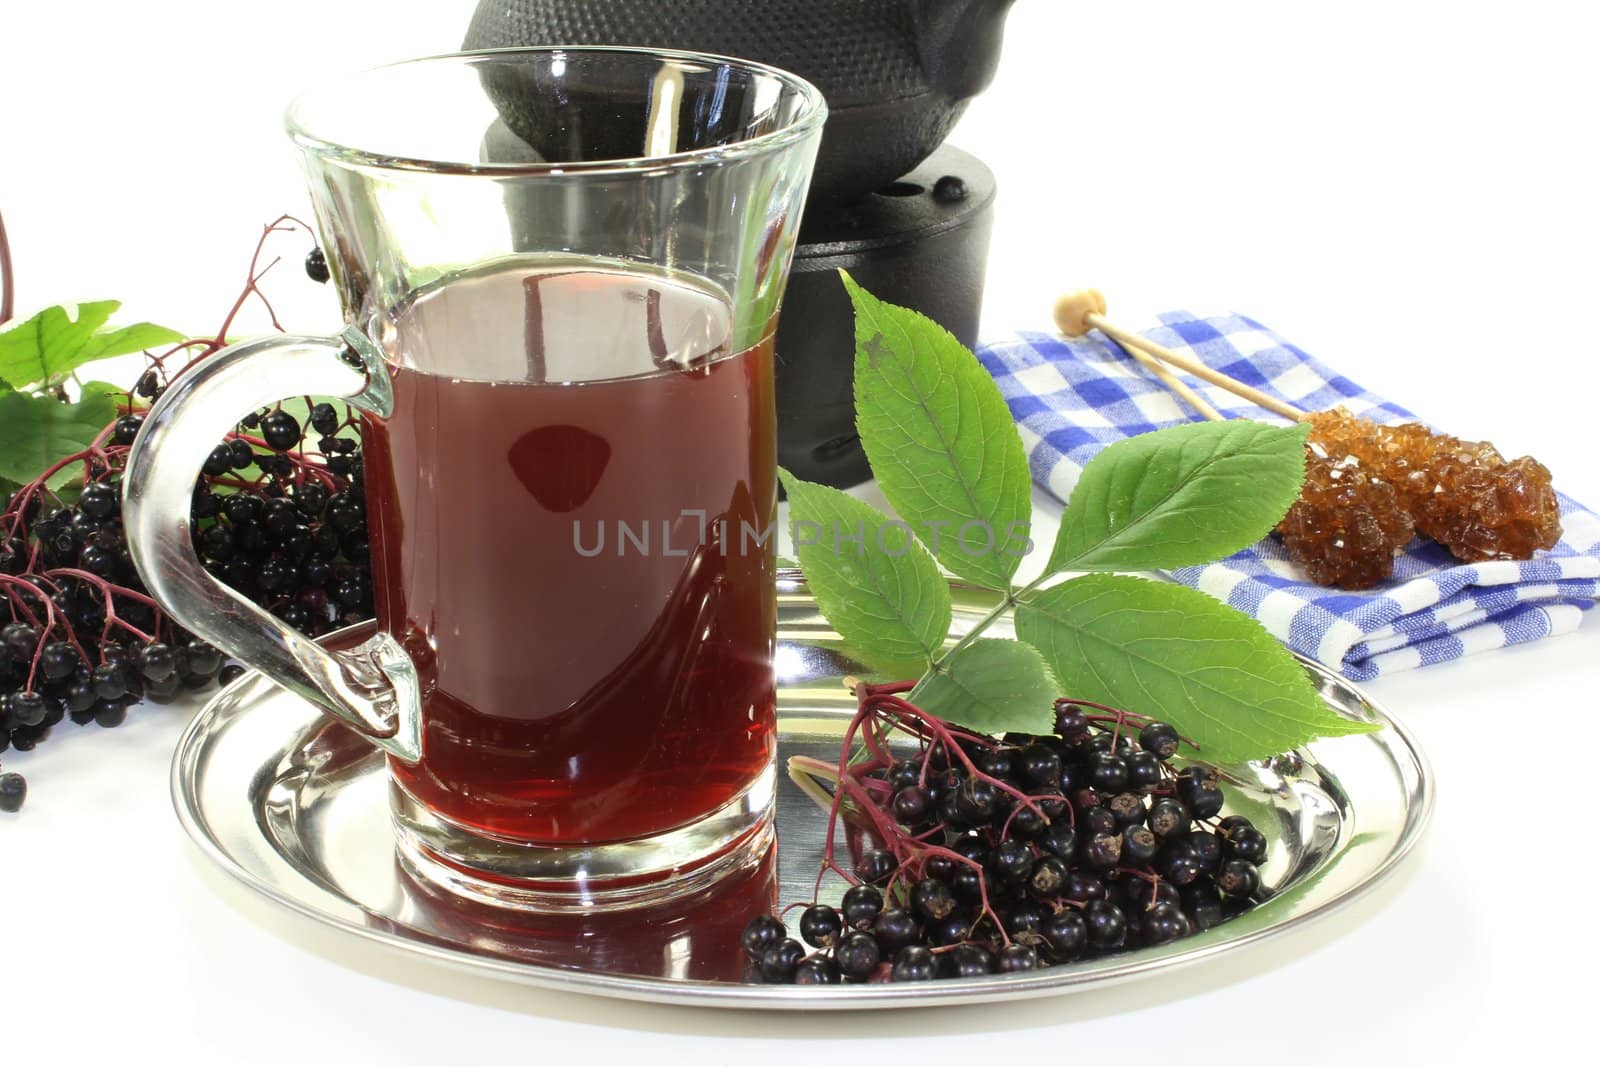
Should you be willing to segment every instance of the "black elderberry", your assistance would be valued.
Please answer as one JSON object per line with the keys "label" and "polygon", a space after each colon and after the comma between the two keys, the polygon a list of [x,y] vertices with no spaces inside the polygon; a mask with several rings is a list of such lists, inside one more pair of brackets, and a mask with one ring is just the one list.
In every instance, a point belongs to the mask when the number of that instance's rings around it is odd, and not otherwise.
{"label": "black elderberry", "polygon": [[25,779],[19,773],[9,772],[0,775],[0,812],[14,813],[20,810],[26,799],[27,787]]}
{"label": "black elderberry", "polygon": [[102,701],[96,704],[94,719],[97,724],[104,728],[114,728],[122,725],[126,718],[127,709],[125,704],[115,701]]}
{"label": "black elderberry", "polygon": [[63,701],[70,714],[74,716],[74,721],[79,721],[78,716],[91,712],[100,698],[91,680],[75,678],[63,691]]}
{"label": "black elderberry", "polygon": [[1065,908],[1048,917],[1041,928],[1040,932],[1052,956],[1059,961],[1075,959],[1082,951],[1087,942],[1087,927],[1084,917],[1074,908]]}
{"label": "black elderberry", "polygon": [[873,923],[873,933],[883,954],[890,955],[915,942],[918,937],[917,923],[909,912],[898,908],[892,908],[882,911]]}
{"label": "black elderberry", "polygon": [[903,789],[895,794],[891,804],[891,809],[896,819],[905,825],[911,827],[918,827],[924,823],[933,810],[933,804],[926,790],[914,785]]}
{"label": "black elderberry", "polygon": [[1076,854],[1078,843],[1077,833],[1073,826],[1064,821],[1051,824],[1038,838],[1038,845],[1046,851],[1060,857],[1070,859]]}
{"label": "black elderberry", "polygon": [[872,884],[885,882],[893,875],[899,864],[890,852],[880,849],[866,849],[861,854],[855,865],[855,874],[864,882]]}
{"label": "black elderberry", "polygon": [[791,939],[786,939],[763,951],[758,964],[759,973],[765,981],[775,983],[786,983],[793,980],[797,968],[806,955],[803,946],[798,942]]}
{"label": "black elderberry", "polygon": [[793,982],[797,985],[814,985],[837,984],[842,980],[839,969],[833,960],[823,956],[816,956],[801,961],[795,968]]}
{"label": "black elderberry", "polygon": [[937,879],[925,878],[913,885],[911,893],[911,909],[916,916],[927,921],[937,921],[947,918],[956,910],[957,902],[948,884]]}
{"label": "black elderberry", "polygon": [[841,902],[841,911],[845,922],[854,927],[869,924],[879,915],[883,907],[883,898],[880,890],[870,885],[858,885],[846,890]]}
{"label": "black elderberry", "polygon": [[1172,798],[1160,798],[1151,805],[1146,818],[1146,824],[1159,840],[1165,841],[1176,837],[1187,832],[1192,822],[1190,813],[1182,804]]}
{"label": "black elderberry", "polygon": [[230,663],[220,668],[217,678],[220,685],[225,687],[242,677],[245,672],[245,668],[238,664]]}
{"label": "black elderberry", "polygon": [[328,498],[328,491],[318,483],[309,483],[298,488],[292,498],[304,516],[315,518],[321,515],[326,506]]}
{"label": "black elderberry", "polygon": [[262,564],[256,576],[262,588],[270,592],[285,592],[294,587],[299,577],[297,570],[289,561],[277,558],[270,558]]}
{"label": "black elderberry", "polygon": [[0,629],[0,643],[13,659],[22,662],[30,661],[39,642],[39,631],[29,624],[17,622],[8,624]]}
{"label": "black elderberry", "polygon": [[892,979],[897,982],[920,981],[932,980],[938,977],[938,962],[932,951],[922,945],[908,945],[897,953],[891,972]]}
{"label": "black elderberry", "polygon": [[958,911],[942,919],[928,922],[924,928],[924,939],[932,945],[942,947],[958,944],[968,939],[971,932],[972,920]]}
{"label": "black elderberry", "polygon": [[1171,758],[1178,750],[1180,739],[1176,729],[1170,725],[1159,721],[1151,721],[1139,732],[1139,744],[1144,751],[1152,754],[1162,761]]}
{"label": "black elderberry", "polygon": [[784,924],[770,915],[760,915],[751,919],[746,925],[741,935],[741,943],[749,958],[758,961],[765,952],[783,941],[787,935]]}
{"label": "black elderberry", "polygon": [[1026,804],[1019,804],[1009,818],[1009,828],[1007,832],[1012,836],[1027,839],[1033,839],[1043,832],[1047,825],[1045,816],[1034,807]]}
{"label": "black elderberry", "polygon": [[1127,925],[1126,919],[1122,911],[1107,901],[1097,900],[1088,904],[1083,912],[1087,930],[1088,942],[1098,948],[1110,948],[1120,944],[1126,931]]}
{"label": "black elderberry", "polygon": [[139,671],[146,680],[154,682],[160,681],[174,674],[177,669],[177,657],[173,650],[163,642],[152,642],[141,649],[136,658]]}
{"label": "black elderberry", "polygon": [[985,884],[981,871],[964,865],[959,865],[949,878],[952,893],[958,901],[969,904],[975,904],[980,902],[984,894]]}
{"label": "black elderberry", "polygon": [[845,976],[857,979],[866,979],[876,971],[883,957],[875,937],[864,933],[854,933],[844,938],[835,949],[834,958],[840,970]]}
{"label": "black elderberry", "polygon": [[974,944],[962,944],[943,955],[940,960],[940,968],[943,975],[950,978],[972,978],[981,977],[993,973],[995,966],[994,957],[982,946]]}
{"label": "black elderberry", "polygon": [[269,413],[262,418],[261,434],[268,447],[277,452],[285,452],[295,447],[301,440],[301,428],[297,419],[289,413],[280,409]]}
{"label": "black elderberry", "polygon": [[222,661],[220,652],[210,645],[200,642],[195,642],[180,648],[179,653],[179,670],[193,676],[209,677],[214,676],[220,668]]}
{"label": "black elderberry", "polygon": [[1189,915],[1194,926],[1201,931],[1216,925],[1223,920],[1223,904],[1221,896],[1214,883],[1208,880],[1201,880],[1183,888],[1180,892],[1181,905],[1185,913]]}
{"label": "black elderberry", "polygon": [[325,254],[321,247],[314,247],[307,255],[303,265],[308,277],[313,281],[320,284],[328,281],[331,276]]}
{"label": "black elderberry", "polygon": [[1034,789],[1055,789],[1058,785],[1062,768],[1061,757],[1057,752],[1043,744],[1032,744],[1021,750],[1018,760],[1019,770],[1022,781]]}
{"label": "black elderberry", "polygon": [[1082,848],[1082,859],[1092,867],[1103,870],[1109,870],[1121,865],[1122,836],[1116,833],[1096,835],[1085,842]]}
{"label": "black elderberry", "polygon": [[1121,757],[1111,754],[1100,754],[1088,766],[1087,784],[1100,793],[1117,793],[1126,789],[1128,780],[1127,762]]}
{"label": "black elderberry", "polygon": [[1035,861],[1028,879],[1028,891],[1040,899],[1049,899],[1059,896],[1068,876],[1068,868],[1066,862],[1057,856],[1045,855]]}
{"label": "black elderberry", "polygon": [[1260,831],[1251,826],[1245,825],[1218,835],[1223,837],[1223,850],[1226,856],[1259,865],[1265,860],[1268,849],[1267,837]]}
{"label": "black elderberry", "polygon": [[26,727],[36,727],[43,724],[48,713],[45,699],[41,694],[31,691],[22,691],[11,695],[11,717],[19,724]]}
{"label": "black elderberry", "polygon": [[1063,899],[1080,903],[1095,900],[1104,900],[1107,894],[1105,884],[1092,874],[1082,871],[1071,871],[1061,893]]}
{"label": "black elderberry", "polygon": [[1025,881],[1031,871],[1033,860],[1032,852],[1025,842],[1012,838],[1007,838],[998,844],[989,857],[989,866],[1001,882],[1009,884],[1019,884]]}
{"label": "black elderberry", "polygon": [[1253,896],[1260,887],[1259,873],[1254,865],[1240,859],[1231,859],[1223,862],[1214,879],[1217,888],[1225,897],[1247,898]]}
{"label": "black elderberry", "polygon": [[159,680],[145,682],[144,697],[157,704],[167,704],[177,696],[183,684],[181,677],[175,671]]}
{"label": "black elderberry", "polygon": [[[897,792],[901,790],[910,788],[920,785],[922,768],[919,763],[912,761],[898,761],[891,766],[887,772],[886,779],[891,788]],[[334,502],[329,501],[329,507],[333,508]]]}
{"label": "black elderberry", "polygon": [[261,498],[241,493],[229,496],[224,504],[223,512],[230,522],[242,523],[260,521],[264,512],[264,504]]}
{"label": "black elderberry", "polygon": [[47,681],[57,681],[70,677],[81,662],[78,655],[72,646],[64,641],[52,641],[45,644],[39,655],[39,671]]}
{"label": "black elderberry", "polygon": [[1184,935],[1186,924],[1181,911],[1169,904],[1159,903],[1140,916],[1141,933],[1144,943],[1152,946],[1166,944]]}
{"label": "black elderberry", "polygon": [[1011,904],[1004,912],[1002,921],[1007,934],[1013,937],[1021,937],[1038,933],[1048,916],[1048,909],[1039,903],[1025,900]]}
{"label": "black elderberry", "polygon": [[1133,793],[1120,793],[1110,799],[1104,806],[1111,812],[1119,828],[1144,823],[1147,812],[1144,797]]}
{"label": "black elderberry", "polygon": [[1159,844],[1153,833],[1146,827],[1138,825],[1130,825],[1123,829],[1121,841],[1121,862],[1125,865],[1139,867],[1149,864],[1157,854]]}
{"label": "black elderberry", "polygon": [[1201,864],[1187,849],[1170,852],[1164,849],[1157,859],[1157,868],[1162,876],[1180,888],[1194,882],[1203,872]]}
{"label": "black elderberry", "polygon": [[96,545],[89,545],[80,552],[79,563],[81,568],[105,579],[114,579],[118,574],[120,562],[115,552]]}
{"label": "black elderberry", "polygon": [[226,474],[232,469],[232,454],[230,449],[226,444],[213,447],[202,465],[202,471],[206,476],[216,477]]}
{"label": "black elderberry", "polygon": [[131,445],[136,438],[142,424],[142,415],[128,414],[118,418],[113,425],[112,441],[118,445]]}
{"label": "black elderberry", "polygon": [[1064,704],[1057,709],[1055,721],[1055,733],[1068,743],[1073,743],[1089,737],[1091,730],[1091,725],[1083,709],[1074,704]]}
{"label": "black elderberry", "polygon": [[1095,805],[1080,812],[1077,825],[1080,835],[1086,839],[1099,835],[1107,835],[1116,832],[1118,828],[1118,822],[1114,814],[1105,805]]}
{"label": "black elderberry", "polygon": [[834,943],[841,931],[843,925],[839,913],[831,907],[824,905],[813,905],[803,911],[798,925],[802,939],[807,943],[817,948],[827,948]]}
{"label": "black elderberry", "polygon": [[1015,780],[1019,774],[1016,760],[1017,752],[1015,748],[1007,746],[983,750],[973,760],[978,769],[991,777],[1008,781]]}
{"label": "black elderberry", "polygon": [[105,520],[116,514],[120,506],[119,494],[116,486],[103,482],[96,482],[85,487],[79,497],[77,505],[81,512],[97,520]]}
{"label": "black elderberry", "polygon": [[1213,817],[1220,813],[1224,803],[1224,799],[1221,789],[1215,781],[1206,780],[1180,779],[1178,786],[1178,796],[1194,818],[1205,819]]}
{"label": "black elderberry", "polygon": [[30,727],[19,724],[12,729],[10,739],[12,747],[19,752],[31,751],[39,742],[43,741],[48,733],[47,729],[43,727]]}
{"label": "black elderberry", "polygon": [[309,417],[310,424],[319,434],[330,437],[336,434],[339,428],[339,419],[336,409],[328,402],[319,402],[312,407]]}
{"label": "black elderberry", "polygon": [[1017,973],[1036,969],[1039,964],[1038,955],[1033,947],[1017,943],[1013,943],[1002,948],[996,958],[996,971],[1000,973]]}
{"label": "black elderberry", "polygon": [[980,825],[993,819],[998,807],[998,793],[994,786],[985,781],[973,779],[962,783],[961,787],[954,793],[954,803],[955,813],[960,821],[973,825]]}
{"label": "black elderberry", "polygon": [[293,629],[305,632],[310,631],[313,621],[311,615],[304,607],[296,603],[285,603],[275,608],[272,612],[287,625]]}
{"label": "black elderberry", "polygon": [[1223,859],[1222,848],[1218,838],[1206,830],[1197,829],[1189,832],[1183,839],[1189,850],[1204,871],[1213,871]]}
{"label": "black elderberry", "polygon": [[1137,752],[1127,758],[1128,789],[1137,792],[1147,792],[1160,784],[1162,778],[1161,761],[1150,752]]}
{"label": "black elderberry", "polygon": [[235,470],[242,470],[247,468],[255,462],[255,453],[249,442],[239,438],[235,438],[227,443],[230,466]]}

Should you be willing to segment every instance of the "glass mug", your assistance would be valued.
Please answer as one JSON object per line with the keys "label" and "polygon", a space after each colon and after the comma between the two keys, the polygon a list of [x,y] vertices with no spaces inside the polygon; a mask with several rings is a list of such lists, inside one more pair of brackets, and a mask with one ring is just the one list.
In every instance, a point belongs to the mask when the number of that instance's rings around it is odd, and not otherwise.
{"label": "glass mug", "polygon": [[[772,339],[826,107],[817,89],[784,71],[727,58],[639,48],[505,49],[416,60],[359,74],[304,95],[288,112],[347,324],[339,338],[276,335],[227,348],[181,375],[150,410],[126,464],[124,514],[135,563],[148,588],[180,624],[353,727],[387,753],[399,858],[415,875],[485,901],[540,908],[624,906],[659,901],[757,861],[770,845],[773,790],[776,476]],[[201,564],[191,544],[189,502],[205,456],[246,412],[291,395],[341,397],[361,411],[377,634],[358,647],[330,652],[224,586]]]}

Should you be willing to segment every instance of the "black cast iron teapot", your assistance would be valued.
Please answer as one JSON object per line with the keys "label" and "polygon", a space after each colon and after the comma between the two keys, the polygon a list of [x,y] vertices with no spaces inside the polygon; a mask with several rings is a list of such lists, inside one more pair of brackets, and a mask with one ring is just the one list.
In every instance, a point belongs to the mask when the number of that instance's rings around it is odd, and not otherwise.
{"label": "black cast iron teapot", "polygon": [[831,109],[811,188],[811,203],[845,203],[884,186],[914,168],[941,144],[971,98],[989,84],[998,62],[1004,18],[1013,0],[480,0],[463,45],[469,49],[549,44],[640,45],[712,52],[768,63],[806,77],[822,90]]}

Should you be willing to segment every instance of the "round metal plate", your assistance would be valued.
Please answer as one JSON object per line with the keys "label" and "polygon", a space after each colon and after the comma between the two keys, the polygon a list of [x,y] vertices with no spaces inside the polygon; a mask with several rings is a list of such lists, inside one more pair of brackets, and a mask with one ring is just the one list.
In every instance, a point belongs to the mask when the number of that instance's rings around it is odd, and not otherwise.
{"label": "round metal plate", "polygon": [[[1172,944],[1027,973],[924,983],[812,987],[766,986],[745,981],[736,939],[745,920],[777,897],[785,903],[812,899],[826,816],[786,780],[778,796],[778,850],[762,867],[692,899],[661,907],[587,916],[531,915],[464,904],[410,880],[396,861],[388,820],[386,773],[382,755],[302,701],[252,673],[222,692],[198,715],[181,739],[173,764],[172,793],[181,822],[201,850],[244,885],[308,917],[413,956],[520,983],[668,1003],[772,1009],[904,1007],[1041,995],[1105,984],[1198,962],[1280,934],[1349,902],[1393,869],[1419,838],[1432,808],[1428,765],[1411,736],[1350,684],[1315,664],[1305,664],[1323,697],[1341,715],[1384,722],[1382,732],[1318,741],[1269,761],[1223,768],[1229,810],[1246,814],[1269,835],[1270,853],[1262,871],[1267,900],[1231,921]],[[781,578],[778,655],[780,762],[800,753],[836,760],[842,728],[855,708],[840,679],[863,671],[828,626],[796,573]],[[957,587],[953,639],[994,606],[994,594]],[[822,899],[838,895],[843,883],[823,881]],[[989,633],[1008,637],[1010,622],[1001,619]]]}

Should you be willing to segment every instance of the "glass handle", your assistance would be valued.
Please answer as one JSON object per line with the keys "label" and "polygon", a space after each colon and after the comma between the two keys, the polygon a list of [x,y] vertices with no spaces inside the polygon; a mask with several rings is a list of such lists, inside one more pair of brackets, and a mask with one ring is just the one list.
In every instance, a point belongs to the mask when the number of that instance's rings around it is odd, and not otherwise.
{"label": "glass handle", "polygon": [[350,326],[337,339],[284,335],[237,344],[199,362],[170,385],[147,414],[127,459],[123,484],[125,528],[134,563],[148,590],[179,624],[298,695],[312,701],[393,756],[412,764],[421,758],[420,685],[414,663],[393,636],[382,632],[356,648],[332,653],[215,579],[202,565],[191,543],[191,500],[206,457],[246,412],[297,394],[338,397],[381,418],[391,415],[394,397],[380,350],[361,330]]}

